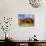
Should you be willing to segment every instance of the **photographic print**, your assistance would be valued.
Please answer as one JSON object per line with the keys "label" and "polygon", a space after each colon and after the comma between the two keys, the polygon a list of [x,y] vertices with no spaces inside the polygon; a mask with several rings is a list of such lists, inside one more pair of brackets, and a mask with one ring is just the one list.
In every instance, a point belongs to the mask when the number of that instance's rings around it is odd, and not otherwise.
{"label": "photographic print", "polygon": [[30,14],[18,14],[18,25],[21,26],[27,27],[34,26],[34,15]]}

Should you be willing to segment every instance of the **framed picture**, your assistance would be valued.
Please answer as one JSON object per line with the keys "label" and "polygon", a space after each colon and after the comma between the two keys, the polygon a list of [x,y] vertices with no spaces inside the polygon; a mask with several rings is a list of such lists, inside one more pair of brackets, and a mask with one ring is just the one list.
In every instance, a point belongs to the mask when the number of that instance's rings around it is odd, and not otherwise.
{"label": "framed picture", "polygon": [[18,24],[19,26],[28,27],[34,26],[34,15],[30,14],[18,14]]}

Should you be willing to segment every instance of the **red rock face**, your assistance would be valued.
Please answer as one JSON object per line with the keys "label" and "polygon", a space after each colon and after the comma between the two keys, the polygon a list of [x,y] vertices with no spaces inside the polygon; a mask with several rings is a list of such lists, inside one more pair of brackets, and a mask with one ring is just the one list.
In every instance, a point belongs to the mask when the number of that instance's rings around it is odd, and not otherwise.
{"label": "red rock face", "polygon": [[26,18],[28,19],[19,19],[19,25],[26,24],[34,24],[34,20],[30,18]]}

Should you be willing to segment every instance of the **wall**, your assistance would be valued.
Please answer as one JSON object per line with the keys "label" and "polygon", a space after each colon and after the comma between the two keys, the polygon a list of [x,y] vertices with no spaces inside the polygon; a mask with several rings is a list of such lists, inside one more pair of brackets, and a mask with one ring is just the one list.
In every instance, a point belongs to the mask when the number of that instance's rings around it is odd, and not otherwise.
{"label": "wall", "polygon": [[45,17],[45,25],[44,23],[45,27],[44,36],[46,40],[46,15]]}
{"label": "wall", "polygon": [[[28,37],[32,37],[35,33],[36,34],[38,39],[40,40],[44,40],[45,38],[44,33],[45,33],[44,29],[45,31],[45,18],[46,12],[45,14],[46,10],[46,9],[44,5],[42,6],[44,7],[36,8],[31,7],[28,0],[15,0],[17,1],[13,0],[0,0],[0,16],[4,17],[3,16],[10,17],[14,18],[13,19],[12,25],[10,31],[7,32],[11,35],[9,36],[12,37],[15,39],[16,37],[16,40],[26,40],[30,38]],[[27,13],[34,14],[35,18],[35,26],[33,27],[19,27],[17,23],[17,17],[18,19],[17,14],[20,13],[25,13],[29,14]],[[0,38],[1,40],[3,38],[4,39],[1,35]],[[3,35],[1,34],[2,32],[2,30],[1,32],[0,34]]]}

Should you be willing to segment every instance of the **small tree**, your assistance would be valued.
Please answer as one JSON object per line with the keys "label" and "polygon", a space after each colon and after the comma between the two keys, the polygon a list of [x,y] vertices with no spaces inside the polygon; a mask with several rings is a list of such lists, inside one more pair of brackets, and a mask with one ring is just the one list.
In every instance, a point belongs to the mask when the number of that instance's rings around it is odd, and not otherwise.
{"label": "small tree", "polygon": [[1,28],[2,30],[5,34],[5,40],[6,38],[6,33],[10,28],[12,22],[12,18],[6,17],[3,18],[3,23]]}

